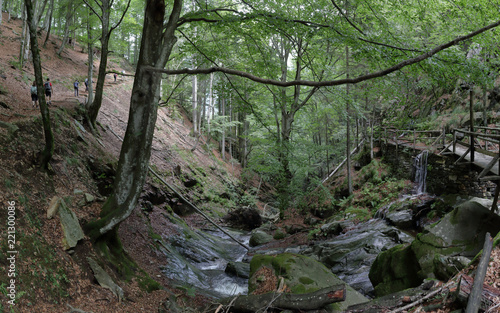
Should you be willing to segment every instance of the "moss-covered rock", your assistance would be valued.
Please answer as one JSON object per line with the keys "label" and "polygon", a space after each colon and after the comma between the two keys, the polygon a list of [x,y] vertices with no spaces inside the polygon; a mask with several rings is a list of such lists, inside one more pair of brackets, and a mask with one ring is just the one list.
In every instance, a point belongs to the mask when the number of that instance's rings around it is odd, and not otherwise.
{"label": "moss-covered rock", "polygon": [[[284,280],[285,291],[298,294],[309,293],[330,286],[345,283],[338,278],[324,265],[309,257],[287,253],[275,255],[255,255],[252,259],[250,266],[249,293],[259,293],[275,291],[278,287],[280,280]],[[350,287],[346,285],[347,294],[344,302],[334,304],[329,306],[328,312],[342,312],[350,305],[362,303],[369,300]],[[267,273],[265,276],[261,273]]]}
{"label": "moss-covered rock", "polygon": [[260,229],[257,229],[253,231],[252,232],[249,243],[251,247],[255,247],[261,245],[271,242],[273,240],[273,236],[272,236]]}
{"label": "moss-covered rock", "polygon": [[412,250],[408,245],[398,245],[378,255],[370,270],[369,277],[375,288],[375,294],[378,296],[382,296],[412,287],[418,286],[422,280],[418,275],[420,271],[420,267]]}
{"label": "moss-covered rock", "polygon": [[435,278],[446,280],[467,265],[464,257],[472,258],[481,250],[486,232],[495,235],[500,231],[500,216],[492,214],[481,199],[474,198],[461,204],[445,216],[439,222],[425,228],[423,233],[417,235],[416,239],[408,246],[398,246],[379,254],[370,271],[370,279],[375,288],[376,295],[380,296],[397,291],[416,286],[426,278]]}

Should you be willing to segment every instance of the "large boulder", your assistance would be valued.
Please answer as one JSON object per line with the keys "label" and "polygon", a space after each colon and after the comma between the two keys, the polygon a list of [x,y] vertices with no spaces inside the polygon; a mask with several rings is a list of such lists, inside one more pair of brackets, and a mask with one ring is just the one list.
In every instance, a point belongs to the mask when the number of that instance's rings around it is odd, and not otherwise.
{"label": "large boulder", "polygon": [[352,226],[342,234],[332,239],[324,241],[318,242],[311,246],[306,248],[301,254],[311,256],[331,269],[332,272],[355,289],[366,295],[373,296],[373,287],[368,276],[372,263],[381,252],[389,249],[399,244],[413,242],[413,237],[388,224],[384,220],[378,219],[374,219],[369,221]]}
{"label": "large boulder", "polygon": [[372,283],[375,287],[375,292],[377,296],[383,295],[419,285],[426,278],[434,278],[446,280],[467,264],[466,260],[462,257],[473,258],[482,248],[486,232],[496,235],[500,230],[500,216],[490,212],[489,207],[485,207],[486,202],[475,198],[461,204],[436,223],[428,226],[416,238],[410,245],[400,246],[395,247],[379,254],[371,268],[369,276]]}
{"label": "large boulder", "polygon": [[[285,292],[300,294],[309,293],[327,287],[345,283],[334,275],[329,269],[322,264],[309,257],[288,253],[276,255],[255,255],[252,259],[250,265],[249,294],[259,294],[276,291],[281,284]],[[329,305],[327,309],[328,312],[343,312],[349,305],[353,305],[369,301],[368,299],[348,285],[346,287],[347,292],[345,301]]]}

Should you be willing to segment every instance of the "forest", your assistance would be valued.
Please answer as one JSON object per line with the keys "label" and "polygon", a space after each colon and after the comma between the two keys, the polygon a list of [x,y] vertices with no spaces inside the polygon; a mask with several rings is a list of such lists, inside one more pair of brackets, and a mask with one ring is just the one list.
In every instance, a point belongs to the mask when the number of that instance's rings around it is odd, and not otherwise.
{"label": "forest", "polygon": [[[341,223],[363,223],[397,209],[388,204],[408,190],[410,171],[398,162],[391,170],[387,146],[381,161],[382,137],[389,128],[406,130],[404,134],[439,130],[444,144],[455,128],[468,127],[472,133],[474,123],[494,129],[500,100],[498,46],[499,2],[488,0],[316,0],[165,1],[161,0],[0,0],[0,31],[3,55],[0,72],[7,83],[0,81],[3,139],[3,200],[13,209],[18,202],[45,211],[45,207],[68,202],[69,208],[79,189],[88,201],[80,207],[91,211],[76,213],[83,230],[72,260],[87,273],[96,272],[91,255],[118,281],[136,280],[149,291],[174,287],[174,283],[158,283],[127,246],[124,229],[143,215],[148,244],[156,251],[169,251],[166,229],[182,227],[185,210],[197,212],[214,224],[245,221],[239,226],[273,234],[275,240],[286,238],[281,247],[294,247],[294,233],[303,233],[310,247],[297,254],[313,256],[333,271],[338,261],[330,261],[317,250],[315,241],[341,235],[357,227]],[[437,179],[428,183],[434,194],[431,200],[423,196],[409,201],[415,217],[419,202],[435,213],[426,213],[432,223],[460,205],[433,197],[454,189]],[[168,289],[182,309],[167,308],[164,298],[158,312],[196,311],[211,298],[194,290],[205,282],[186,280],[181,295]],[[354,288],[369,299],[406,289],[389,286],[375,271],[383,271],[381,251],[394,248],[392,242],[370,257],[370,288]],[[12,94],[10,72],[23,87],[37,86],[38,110],[27,114],[20,103],[5,101]],[[271,305],[276,299],[243,299],[233,312],[321,309],[300,302],[295,306]],[[16,213],[17,230],[51,245],[45,234],[50,221],[32,223],[29,213]],[[448,281],[452,275],[421,274],[429,263],[417,262],[419,277],[404,278],[404,287],[417,287],[427,277]],[[240,245],[253,257],[252,262],[271,262],[265,258],[274,252],[268,247],[262,251],[251,241]],[[498,201],[497,179],[474,187],[486,198]],[[171,215],[163,228],[155,228],[153,214],[160,207]],[[74,80],[89,86],[84,95],[68,101]],[[17,170],[10,160],[17,155],[38,174]],[[54,283],[81,281],[55,269]],[[38,188],[35,179],[43,181],[43,195],[36,201],[25,194]],[[45,81],[55,75],[53,104],[46,95]],[[49,312],[83,312],[69,305],[44,308]],[[202,239],[193,244],[188,240],[206,236],[183,229],[187,237],[183,245],[202,245]],[[123,290],[107,286],[119,300],[112,312],[121,312]],[[479,196],[466,182],[452,193]],[[2,214],[2,236],[8,237],[7,221],[10,208]],[[231,312],[231,305],[222,301],[219,308],[204,311]],[[206,163],[190,161],[196,153],[208,155]],[[7,55],[8,38],[15,43],[16,55]],[[108,116],[113,116],[121,122],[118,135]],[[441,162],[423,166],[437,174]],[[5,243],[0,264],[9,266]],[[76,132],[80,141],[71,141],[62,134]],[[400,239],[410,248],[421,237],[412,235],[416,240]],[[192,296],[199,308],[191,308],[184,302]],[[62,62],[71,69],[67,73],[61,72],[56,62]],[[186,131],[182,144],[171,137]],[[61,294],[46,296],[44,302],[62,298]],[[0,289],[9,298],[8,280]],[[24,307],[39,300],[20,300]],[[475,178],[481,170],[466,168]],[[63,183],[63,179],[75,179],[79,184]],[[63,260],[64,248],[53,256]],[[261,230],[267,219],[271,220],[269,229]],[[295,227],[297,217],[307,226]],[[267,208],[277,216],[264,216]],[[299,262],[285,258],[273,262]],[[495,237],[494,227],[486,229]],[[413,232],[425,231],[420,225]],[[247,285],[258,284],[250,278]],[[417,251],[410,258],[419,259]]]}

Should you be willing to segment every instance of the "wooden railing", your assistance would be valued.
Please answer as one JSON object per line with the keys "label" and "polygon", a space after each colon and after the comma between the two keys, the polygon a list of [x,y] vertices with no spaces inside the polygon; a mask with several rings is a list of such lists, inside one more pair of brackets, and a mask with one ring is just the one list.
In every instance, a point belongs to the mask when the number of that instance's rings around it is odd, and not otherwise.
{"label": "wooden railing", "polygon": [[482,180],[499,180],[492,177],[487,177],[483,176],[486,175],[500,159],[500,152],[499,148],[500,142],[500,129],[488,127],[476,127],[476,131],[472,132],[465,129],[452,129],[453,139],[452,143],[453,147],[452,150],[454,154],[457,154],[456,147],[458,144],[467,148],[466,152],[455,162],[457,163],[461,162],[466,156],[468,153],[470,156],[470,162],[474,163],[476,152],[493,157],[491,161],[480,174],[478,178]]}
{"label": "wooden railing", "polygon": [[381,136],[387,145],[390,143],[396,145],[397,150],[401,146],[413,148],[415,150],[430,150],[431,152],[435,152],[446,145],[446,134],[444,130],[428,130],[422,131],[413,129],[411,130],[400,130],[392,127],[388,127],[383,129]]}

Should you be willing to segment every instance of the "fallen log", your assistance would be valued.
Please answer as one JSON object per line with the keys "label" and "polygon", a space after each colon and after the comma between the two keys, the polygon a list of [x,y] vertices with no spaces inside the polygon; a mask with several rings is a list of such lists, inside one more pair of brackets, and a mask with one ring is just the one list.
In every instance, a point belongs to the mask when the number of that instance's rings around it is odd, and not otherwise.
{"label": "fallen log", "polygon": [[[466,310],[466,313],[477,313],[482,302],[482,293],[483,289],[484,281],[489,263],[491,253],[492,249],[493,241],[489,233],[487,231],[485,238],[482,254],[480,261],[477,268],[472,289],[469,298]],[[493,204],[496,205],[496,203]]]}
{"label": "fallen log", "polygon": [[319,309],[327,305],[332,303],[344,301],[346,296],[346,290],[345,285],[336,285],[330,287],[324,288],[311,293],[302,294],[280,293],[273,292],[259,295],[251,295],[239,296],[236,298],[228,298],[225,302],[231,305],[231,312],[246,313],[256,312],[264,308],[268,308],[286,310],[314,310]]}
{"label": "fallen log", "polygon": [[[461,275],[457,288],[455,296],[458,302],[464,305],[468,302],[472,290],[474,279],[466,274]],[[481,294],[480,301],[479,310],[486,310],[491,306],[496,304],[496,300],[500,295],[500,289],[492,287],[487,284],[483,284],[483,289]]]}

